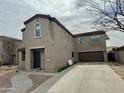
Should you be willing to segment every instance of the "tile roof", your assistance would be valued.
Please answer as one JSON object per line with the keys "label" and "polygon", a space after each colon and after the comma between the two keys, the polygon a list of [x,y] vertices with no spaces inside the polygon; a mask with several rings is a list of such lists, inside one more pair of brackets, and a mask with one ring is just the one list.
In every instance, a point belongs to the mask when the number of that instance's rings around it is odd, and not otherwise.
{"label": "tile roof", "polygon": [[22,42],[22,40],[11,37],[5,36],[0,36],[0,40],[6,39],[10,39],[20,42]]}
{"label": "tile roof", "polygon": [[[73,34],[62,24],[54,17],[52,17],[49,15],[39,14],[37,14],[35,15],[24,22],[25,26],[27,24],[36,18],[45,18],[51,21],[53,21],[57,24],[64,30],[72,36],[75,37],[85,36],[92,35],[101,34],[105,34],[105,31],[99,31],[89,32],[85,33]],[[21,32],[25,31],[25,28],[24,28],[20,30],[23,31]]]}
{"label": "tile roof", "polygon": [[94,32],[89,32],[76,34],[74,35],[75,37],[86,36],[99,34],[105,34],[105,31],[92,31]]}

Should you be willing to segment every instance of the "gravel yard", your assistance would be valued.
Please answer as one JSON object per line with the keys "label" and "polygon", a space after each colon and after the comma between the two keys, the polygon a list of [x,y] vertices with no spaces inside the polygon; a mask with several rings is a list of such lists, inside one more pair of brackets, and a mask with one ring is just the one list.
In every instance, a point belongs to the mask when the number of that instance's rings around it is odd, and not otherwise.
{"label": "gravel yard", "polygon": [[49,76],[49,73],[32,72],[23,72],[19,71],[18,74],[14,69],[13,71],[11,70],[7,72],[5,71],[4,73],[0,73],[0,93],[28,93],[36,88],[47,80],[51,77],[54,76],[50,74]]}
{"label": "gravel yard", "polygon": [[110,62],[108,63],[115,72],[123,79],[124,79],[124,64],[119,63],[115,62]]}
{"label": "gravel yard", "polygon": [[6,72],[4,75],[2,72],[3,75],[0,74],[0,93],[6,93],[6,91],[10,88],[11,88],[12,85],[10,79],[11,81],[11,78],[17,73],[14,71],[8,71],[10,72]]}

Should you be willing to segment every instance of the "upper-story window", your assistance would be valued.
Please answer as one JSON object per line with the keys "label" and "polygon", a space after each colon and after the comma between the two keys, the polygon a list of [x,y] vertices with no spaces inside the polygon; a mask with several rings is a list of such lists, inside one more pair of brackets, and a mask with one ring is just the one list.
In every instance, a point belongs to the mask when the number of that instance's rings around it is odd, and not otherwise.
{"label": "upper-story window", "polygon": [[79,39],[79,43],[82,44],[84,43],[84,37],[80,37]]}
{"label": "upper-story window", "polygon": [[40,23],[36,23],[35,25],[34,34],[35,39],[36,38],[40,38],[42,35],[41,28],[41,24]]}
{"label": "upper-story window", "polygon": [[91,42],[95,44],[96,44],[100,43],[101,39],[100,36],[91,36],[93,37],[89,37],[91,38]]}

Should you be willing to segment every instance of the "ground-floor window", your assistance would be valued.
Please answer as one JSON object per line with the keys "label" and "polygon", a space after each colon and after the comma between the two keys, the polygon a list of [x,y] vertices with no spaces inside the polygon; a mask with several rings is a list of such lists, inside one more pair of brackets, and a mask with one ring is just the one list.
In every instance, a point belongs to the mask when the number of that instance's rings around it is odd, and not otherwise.
{"label": "ground-floor window", "polygon": [[74,52],[72,52],[72,58],[74,58]]}
{"label": "ground-floor window", "polygon": [[22,52],[22,61],[25,61],[25,52]]}

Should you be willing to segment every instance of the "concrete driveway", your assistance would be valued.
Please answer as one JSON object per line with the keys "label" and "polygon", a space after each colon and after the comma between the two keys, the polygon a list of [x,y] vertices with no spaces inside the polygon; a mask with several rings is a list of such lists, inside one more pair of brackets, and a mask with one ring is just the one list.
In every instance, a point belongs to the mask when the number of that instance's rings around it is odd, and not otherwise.
{"label": "concrete driveway", "polygon": [[[48,89],[46,93],[124,93],[124,81],[110,68],[107,64],[103,64],[94,63],[90,64],[80,64],[76,66],[70,70],[54,84]],[[41,93],[40,91],[39,93]]]}

